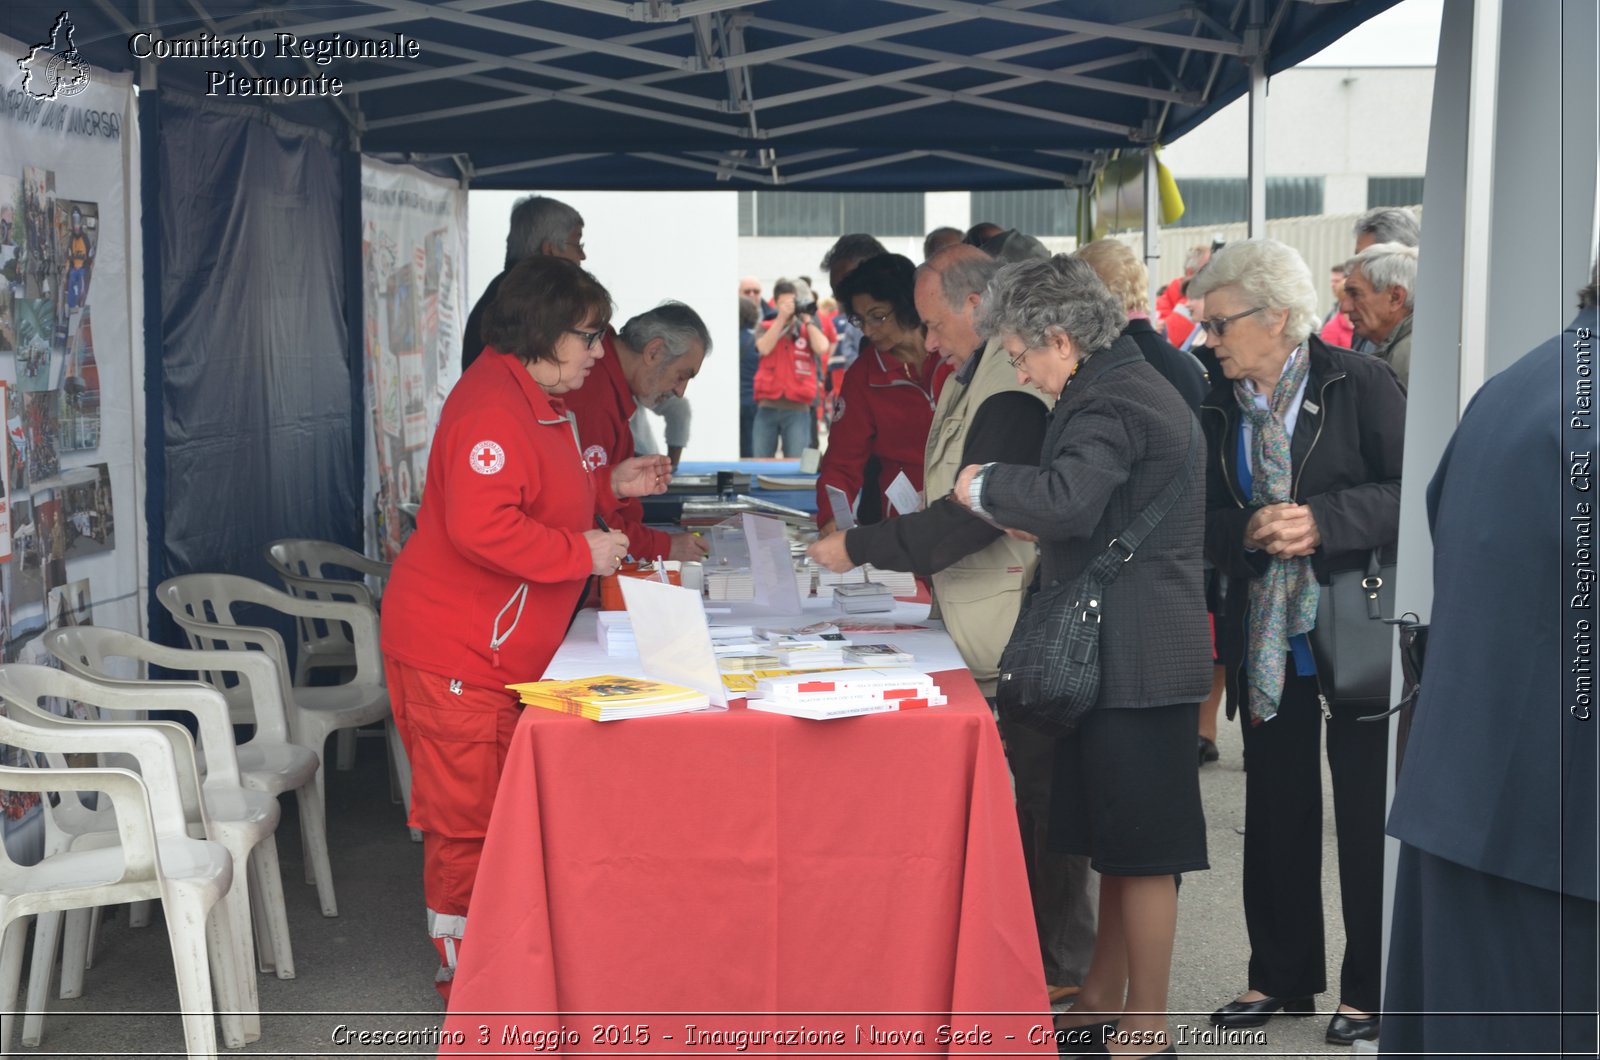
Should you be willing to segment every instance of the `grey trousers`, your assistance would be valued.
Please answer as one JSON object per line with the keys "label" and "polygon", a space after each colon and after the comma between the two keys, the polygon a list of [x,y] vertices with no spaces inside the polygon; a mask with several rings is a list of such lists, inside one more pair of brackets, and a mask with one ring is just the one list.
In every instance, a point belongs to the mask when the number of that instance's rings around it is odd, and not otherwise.
{"label": "grey trousers", "polygon": [[1046,979],[1049,985],[1081,985],[1088,970],[1096,939],[1099,880],[1087,856],[1069,855],[1050,850],[1047,841],[1057,740],[1012,722],[999,712],[998,721],[1012,775],[1023,849]]}

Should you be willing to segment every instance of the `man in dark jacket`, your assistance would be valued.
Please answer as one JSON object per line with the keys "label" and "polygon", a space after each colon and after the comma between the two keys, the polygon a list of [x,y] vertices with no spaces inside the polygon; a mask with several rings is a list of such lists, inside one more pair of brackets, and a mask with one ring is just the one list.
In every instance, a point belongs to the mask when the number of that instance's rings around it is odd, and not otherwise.
{"label": "man in dark jacket", "polygon": [[1411,1054],[1497,1053],[1595,1055],[1597,897],[1597,736],[1593,684],[1597,594],[1594,590],[1594,416],[1575,400],[1576,384],[1592,378],[1600,290],[1592,279],[1571,325],[1484,385],[1467,409],[1427,491],[1435,572],[1430,641],[1418,699],[1389,821],[1389,833],[1401,840],[1388,971],[1383,1052]]}
{"label": "man in dark jacket", "polygon": [[504,270],[491,281],[471,311],[463,329],[462,370],[466,370],[483,350],[480,328],[484,311],[494,300],[501,282],[512,267],[525,258],[541,255],[562,257],[580,264],[587,258],[582,243],[584,221],[576,210],[564,203],[546,196],[529,196],[517,201],[512,212]]}

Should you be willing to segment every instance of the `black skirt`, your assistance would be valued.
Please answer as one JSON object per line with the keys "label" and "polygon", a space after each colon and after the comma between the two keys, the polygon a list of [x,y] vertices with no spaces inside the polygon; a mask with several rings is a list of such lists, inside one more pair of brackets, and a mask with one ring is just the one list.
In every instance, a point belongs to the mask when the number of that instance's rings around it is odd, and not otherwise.
{"label": "black skirt", "polygon": [[1075,735],[1058,741],[1052,797],[1049,845],[1061,852],[1090,856],[1092,868],[1105,875],[1140,876],[1181,873],[1207,869],[1206,828],[1199,786],[1197,749],[1198,703],[1154,707],[1095,710],[1087,714]]}

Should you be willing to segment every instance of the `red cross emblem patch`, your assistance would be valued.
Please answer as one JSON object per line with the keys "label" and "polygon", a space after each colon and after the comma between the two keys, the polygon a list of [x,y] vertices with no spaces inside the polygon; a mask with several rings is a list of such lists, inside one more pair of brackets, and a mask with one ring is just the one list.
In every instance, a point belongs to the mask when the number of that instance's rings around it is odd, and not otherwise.
{"label": "red cross emblem patch", "polygon": [[474,445],[471,450],[469,464],[475,472],[486,475],[498,473],[505,466],[506,460],[503,448],[495,441],[485,440]]}

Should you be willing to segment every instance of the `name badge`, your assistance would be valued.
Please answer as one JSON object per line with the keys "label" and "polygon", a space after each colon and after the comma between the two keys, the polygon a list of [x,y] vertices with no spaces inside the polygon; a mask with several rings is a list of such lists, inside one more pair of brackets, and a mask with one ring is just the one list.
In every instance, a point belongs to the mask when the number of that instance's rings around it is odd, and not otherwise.
{"label": "name badge", "polygon": [[1304,401],[1302,407],[1304,412],[1314,415],[1320,412],[1320,407],[1317,403],[1310,401]]}

